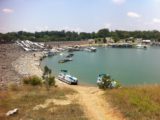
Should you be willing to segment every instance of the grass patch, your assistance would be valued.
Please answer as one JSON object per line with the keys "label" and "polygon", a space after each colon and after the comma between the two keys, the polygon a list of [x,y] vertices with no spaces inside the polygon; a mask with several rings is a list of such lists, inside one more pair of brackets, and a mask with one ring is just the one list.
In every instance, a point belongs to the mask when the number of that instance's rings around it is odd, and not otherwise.
{"label": "grass patch", "polygon": [[22,79],[23,83],[25,84],[29,84],[35,86],[43,84],[42,83],[42,79],[39,77],[35,75],[33,76],[29,76]]}
{"label": "grass patch", "polygon": [[131,120],[159,120],[160,116],[160,86],[156,86],[152,85],[154,86],[146,86],[136,87],[124,88],[112,90],[107,90],[104,95],[105,95],[106,100],[110,102],[113,107],[117,107],[123,114],[125,117]]}
{"label": "grass patch", "polygon": [[[50,88],[50,91],[47,91],[45,87],[37,86],[30,86],[26,85],[28,86],[23,86],[19,88],[19,89],[15,91],[11,89],[10,89],[6,91],[0,91],[0,120],[16,120],[21,119],[26,120],[30,119],[35,120],[65,120],[75,120],[76,117],[76,120],[87,120],[87,119],[84,115],[83,111],[81,107],[78,103],[72,102],[70,103],[72,104],[65,105],[61,105],[51,104],[46,108],[37,110],[33,110],[33,109],[36,105],[43,104],[48,99],[55,99],[64,100],[67,98],[66,95],[74,95],[76,92],[74,90],[67,88],[60,88],[58,87],[54,88]],[[8,117],[5,116],[5,113],[10,110],[15,109],[13,108],[17,108],[19,109],[19,113],[16,115]]]}

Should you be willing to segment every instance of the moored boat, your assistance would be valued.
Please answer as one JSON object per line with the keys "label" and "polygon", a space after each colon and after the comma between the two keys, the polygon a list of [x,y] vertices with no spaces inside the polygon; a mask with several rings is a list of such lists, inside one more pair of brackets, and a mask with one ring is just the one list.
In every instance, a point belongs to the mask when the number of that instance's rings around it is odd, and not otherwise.
{"label": "moored boat", "polygon": [[78,79],[76,77],[72,76],[66,72],[69,72],[66,70],[61,70],[61,71],[58,76],[58,79],[68,84],[73,85],[71,84],[76,85],[78,84]]}
{"label": "moored boat", "polygon": [[96,52],[97,49],[94,47],[90,47],[91,52]]}
{"label": "moored boat", "polygon": [[146,48],[147,48],[147,45],[137,44],[136,47],[137,48],[141,49]]}
{"label": "moored boat", "polygon": [[75,54],[71,53],[67,55],[66,58],[70,58],[74,56],[74,55]]}
{"label": "moored boat", "polygon": [[91,52],[96,52],[96,48],[94,47],[87,47],[89,48],[85,48],[84,51]]}
{"label": "moored boat", "polygon": [[63,63],[68,62],[74,60],[71,58],[66,58],[62,60],[57,61],[59,62],[57,63]]}

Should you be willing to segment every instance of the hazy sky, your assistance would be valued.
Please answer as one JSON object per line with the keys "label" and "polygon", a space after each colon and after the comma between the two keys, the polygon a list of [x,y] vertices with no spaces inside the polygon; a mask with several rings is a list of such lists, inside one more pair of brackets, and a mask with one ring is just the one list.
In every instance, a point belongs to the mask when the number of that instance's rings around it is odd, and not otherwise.
{"label": "hazy sky", "polygon": [[111,30],[119,29],[120,30],[154,30],[152,29],[160,30],[160,0],[0,0],[0,32],[7,32],[23,30],[32,32],[36,31],[47,30],[72,30],[80,32],[81,31],[89,32],[96,31],[102,28],[108,28]]}

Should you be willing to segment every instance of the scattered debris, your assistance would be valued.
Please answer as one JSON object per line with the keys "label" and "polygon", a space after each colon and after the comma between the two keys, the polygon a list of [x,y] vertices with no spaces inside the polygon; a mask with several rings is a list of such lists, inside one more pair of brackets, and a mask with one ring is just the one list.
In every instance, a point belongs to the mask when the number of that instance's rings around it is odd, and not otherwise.
{"label": "scattered debris", "polygon": [[6,113],[6,116],[11,116],[18,113],[19,109],[18,108],[14,108],[16,109],[11,110]]}

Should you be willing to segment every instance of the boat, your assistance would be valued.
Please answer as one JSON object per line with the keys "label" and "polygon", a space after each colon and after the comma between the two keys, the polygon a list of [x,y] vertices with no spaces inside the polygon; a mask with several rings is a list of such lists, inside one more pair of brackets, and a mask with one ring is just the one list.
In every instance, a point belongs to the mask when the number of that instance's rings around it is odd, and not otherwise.
{"label": "boat", "polygon": [[56,54],[54,52],[50,51],[46,54],[48,54],[48,57],[54,56]]}
{"label": "boat", "polygon": [[70,58],[74,56],[74,55],[75,54],[71,53],[67,55],[66,58]]}
{"label": "boat", "polygon": [[96,52],[97,49],[94,47],[90,47],[91,52]]}
{"label": "boat", "polygon": [[68,62],[74,60],[70,58],[64,58],[66,59],[59,60],[58,63],[63,63]]}
{"label": "boat", "polygon": [[94,47],[87,47],[89,48],[85,48],[84,51],[91,52],[96,52],[96,48]]}
{"label": "boat", "polygon": [[69,72],[66,70],[61,70],[61,71],[58,76],[58,78],[59,80],[71,85],[77,85],[78,83],[78,79],[76,77],[72,76],[66,72]]}
{"label": "boat", "polygon": [[147,45],[138,44],[137,43],[136,48],[142,49],[143,48],[147,48]]}

